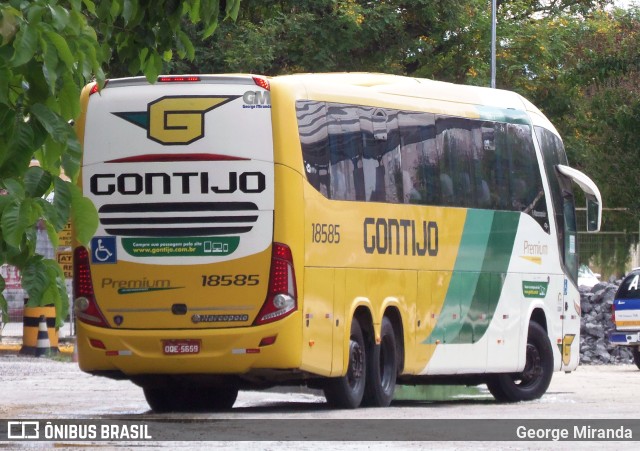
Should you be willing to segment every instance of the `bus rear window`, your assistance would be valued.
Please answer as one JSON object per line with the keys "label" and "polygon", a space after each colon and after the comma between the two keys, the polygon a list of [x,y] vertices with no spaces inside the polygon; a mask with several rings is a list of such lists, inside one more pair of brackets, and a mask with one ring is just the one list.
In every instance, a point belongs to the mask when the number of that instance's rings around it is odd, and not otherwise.
{"label": "bus rear window", "polygon": [[640,299],[640,272],[635,272],[628,275],[624,280],[620,286],[616,295],[616,299]]}

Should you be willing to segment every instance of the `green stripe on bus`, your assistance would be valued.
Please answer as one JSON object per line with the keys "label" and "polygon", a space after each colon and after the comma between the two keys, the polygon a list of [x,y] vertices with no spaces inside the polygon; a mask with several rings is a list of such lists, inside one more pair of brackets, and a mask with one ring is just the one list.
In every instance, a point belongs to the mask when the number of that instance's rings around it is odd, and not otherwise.
{"label": "green stripe on bus", "polygon": [[511,212],[476,210],[468,210],[464,231],[450,284],[438,321],[431,334],[424,343],[432,344],[439,340],[443,343],[473,343],[481,339],[487,330],[497,306],[504,282],[504,275],[508,268],[519,223],[519,213]]}
{"label": "green stripe on bus", "polygon": [[453,342],[460,343],[472,343],[480,340],[487,330],[497,307],[504,283],[504,278],[508,269],[519,224],[520,214],[516,212],[499,211],[495,213],[494,220],[479,280],[473,295],[473,299],[468,316],[464,318],[462,332]]}
{"label": "green stripe on bus", "polygon": [[480,210],[468,209],[465,224],[451,280],[439,318],[431,334],[424,342],[432,344],[439,340],[444,343],[450,342],[458,336],[463,325],[461,319],[467,316],[471,305],[484,259],[492,228],[495,212],[487,210]]}

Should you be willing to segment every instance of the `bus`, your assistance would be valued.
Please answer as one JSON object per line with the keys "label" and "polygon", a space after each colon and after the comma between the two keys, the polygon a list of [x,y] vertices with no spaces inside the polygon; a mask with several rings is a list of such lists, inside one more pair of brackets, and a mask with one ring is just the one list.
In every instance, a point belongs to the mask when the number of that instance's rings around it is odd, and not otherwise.
{"label": "bus", "polygon": [[329,404],[334,407],[389,406],[398,384],[485,384],[500,403],[540,398],[547,389],[554,371],[572,372],[579,363],[580,301],[577,285],[578,249],[573,182],[586,194],[588,232],[600,230],[602,200],[598,188],[587,175],[569,166],[558,131],[535,106],[516,93],[387,74],[332,73],[277,76],[235,75],[160,76],[154,85],[139,77],[109,80],[102,89],[91,83],[82,92],[82,114],[76,125],[83,152],[80,186],[97,208],[100,226],[88,244],[74,247],[77,342],[80,369],[95,375],[129,380],[141,387],[151,408],[157,412],[232,408],[239,390],[296,384],[323,390]]}

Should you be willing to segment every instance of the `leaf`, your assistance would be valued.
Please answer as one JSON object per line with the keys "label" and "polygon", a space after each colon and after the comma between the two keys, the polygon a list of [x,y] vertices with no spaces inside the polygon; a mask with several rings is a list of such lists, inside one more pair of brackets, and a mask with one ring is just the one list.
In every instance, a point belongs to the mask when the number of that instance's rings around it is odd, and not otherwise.
{"label": "leaf", "polygon": [[[4,66],[0,66],[0,104],[9,105],[10,83],[11,76],[12,74],[8,67]],[[3,109],[6,111],[0,111],[0,122],[4,121],[2,118],[8,113],[9,109]]]}
{"label": "leaf", "polygon": [[41,22],[45,9],[43,6],[37,4],[32,6],[28,9],[27,20],[30,25],[33,25]]}
{"label": "leaf", "polygon": [[75,181],[80,167],[82,155],[82,148],[75,135],[70,129],[70,133],[66,143],[67,144],[66,151],[62,156],[62,166],[68,178]]}
{"label": "leaf", "polygon": [[51,173],[56,173],[56,170],[59,170],[59,162],[66,148],[65,144],[54,141],[51,136],[48,136],[42,148],[37,153],[38,160],[40,161],[43,168]]}
{"label": "leaf", "polygon": [[73,70],[75,62],[75,59],[66,41],[62,36],[57,33],[53,31],[46,31],[45,34],[46,36],[57,49],[59,58],[64,62],[68,69]]}
{"label": "leaf", "polygon": [[52,175],[37,166],[31,166],[26,172],[24,178],[24,183],[26,195],[30,197],[39,198],[43,196],[50,188],[52,181]]}
{"label": "leaf", "polygon": [[69,219],[71,213],[72,201],[72,183],[65,181],[58,177],[53,180],[54,187],[53,206],[55,211],[56,217],[51,219],[51,221],[54,225],[56,229],[60,230],[65,226]]}
{"label": "leaf", "polygon": [[45,225],[48,237],[54,249],[57,249],[59,245],[59,233],[58,235],[59,230],[56,229],[53,225],[48,222],[45,221]]}
{"label": "leaf", "polygon": [[215,18],[213,21],[209,22],[209,24],[205,29],[202,34],[203,39],[205,39],[209,37],[213,34],[216,29],[218,25],[218,19],[217,14]]}
{"label": "leaf", "polygon": [[192,6],[189,10],[189,17],[192,23],[198,23],[200,20],[200,0],[193,0]]}
{"label": "leaf", "polygon": [[226,12],[226,18],[230,18],[235,21],[237,19],[239,11],[240,5],[240,0],[227,0],[226,5],[225,14]]}
{"label": "leaf", "polygon": [[9,63],[14,67],[18,67],[26,63],[32,59],[35,54],[37,47],[38,34],[35,27],[23,22],[21,25],[14,42],[14,48],[15,52],[13,57]]}
{"label": "leaf", "polygon": [[45,305],[48,303],[44,302],[44,294],[51,283],[47,269],[43,262],[42,257],[36,255],[29,259],[22,269],[22,286],[27,292],[29,296],[28,306],[35,307]]}
{"label": "leaf", "polygon": [[29,286],[35,290],[40,297],[38,305],[42,306],[47,305],[54,305],[56,312],[56,325],[59,327],[68,314],[69,301],[65,283],[64,274],[56,261],[49,259],[42,259],[36,267],[46,274],[46,278],[42,278],[34,279],[34,284]]}
{"label": "leaf", "polygon": [[76,238],[81,244],[86,245],[94,235],[98,227],[98,213],[93,203],[87,198],[82,195],[80,188],[75,185],[71,184],[72,190],[72,220],[74,227]]}
{"label": "leaf", "polygon": [[96,16],[96,12],[95,3],[91,0],[82,0],[82,2],[90,13],[94,16]]}
{"label": "leaf", "polygon": [[12,7],[6,6],[5,8],[4,5],[0,12],[1,13],[0,22],[0,36],[2,37],[2,41],[0,42],[0,46],[4,46],[10,42],[18,31],[18,19],[21,15],[20,11]]}
{"label": "leaf", "polygon": [[138,0],[124,0],[122,16],[124,20],[125,25],[128,25],[132,18],[136,16],[138,8]]}
{"label": "leaf", "polygon": [[59,32],[65,29],[68,25],[70,21],[70,16],[68,11],[63,7],[59,5],[55,5],[53,6],[49,5],[49,8],[52,14],[54,28]]}
{"label": "leaf", "polygon": [[58,71],[57,69],[59,60],[57,52],[55,48],[47,39],[41,38],[40,41],[42,49],[44,66],[43,67],[43,73],[50,89],[51,94],[55,95],[57,91],[56,83],[58,75]]}
{"label": "leaf", "polygon": [[218,0],[201,0],[200,14],[205,25],[205,28],[201,36],[204,38],[211,36],[217,27],[218,23],[219,11],[219,4]]}
{"label": "leaf", "polygon": [[25,190],[23,184],[19,181],[13,178],[2,180],[2,184],[7,191],[9,196],[20,201],[25,198]]}
{"label": "leaf", "polygon": [[195,57],[195,50],[194,46],[189,37],[184,31],[180,30],[178,32],[178,37],[180,42],[186,51],[186,55],[189,60],[193,60]]}
{"label": "leaf", "polygon": [[30,224],[29,222],[31,214],[31,204],[25,200],[21,203],[15,202],[6,206],[2,214],[1,223],[1,227],[3,238],[8,244],[17,248],[20,246],[24,233]]}
{"label": "leaf", "polygon": [[64,120],[77,118],[80,114],[80,90],[77,84],[69,77],[64,77],[63,79],[62,88],[59,94],[59,101],[61,109],[61,114]]}
{"label": "leaf", "polygon": [[16,121],[14,128],[13,133],[9,139],[9,144],[8,149],[2,169],[4,177],[21,176],[27,169],[35,148],[35,135],[34,131],[37,127],[32,124],[21,121]]}
{"label": "leaf", "polygon": [[143,67],[143,72],[145,76],[150,83],[156,83],[158,76],[162,70],[162,59],[158,53],[154,50],[150,52],[148,59],[146,63]]}
{"label": "leaf", "polygon": [[42,125],[55,141],[62,143],[64,142],[68,135],[69,125],[58,115],[44,105],[38,103],[31,106],[31,112],[38,122]]}

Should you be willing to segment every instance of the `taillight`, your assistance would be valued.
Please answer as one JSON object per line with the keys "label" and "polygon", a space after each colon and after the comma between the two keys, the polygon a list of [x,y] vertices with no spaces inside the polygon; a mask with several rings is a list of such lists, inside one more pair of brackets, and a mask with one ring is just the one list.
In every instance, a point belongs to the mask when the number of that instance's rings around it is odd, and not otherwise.
{"label": "taillight", "polygon": [[253,80],[256,85],[268,91],[270,90],[270,82],[266,79],[261,77],[253,76]]}
{"label": "taillight", "polygon": [[616,306],[615,299],[612,304],[612,321],[614,324],[616,320],[615,319],[615,304]]}
{"label": "taillight", "polygon": [[267,297],[253,325],[261,325],[281,319],[289,315],[293,312],[297,310],[297,297],[294,268],[291,250],[288,246],[280,243],[274,243],[272,250],[271,268],[268,288]]}
{"label": "taillight", "polygon": [[[92,95],[99,92],[99,86],[97,82],[94,82],[93,86],[90,88],[89,95]],[[106,87],[109,81],[110,80],[105,80],[103,88],[104,87]]]}
{"label": "taillight", "polygon": [[77,247],[74,252],[74,303],[75,313],[78,319],[85,323],[101,327],[110,327],[96,303],[92,281],[89,260],[89,251],[84,247]]}

